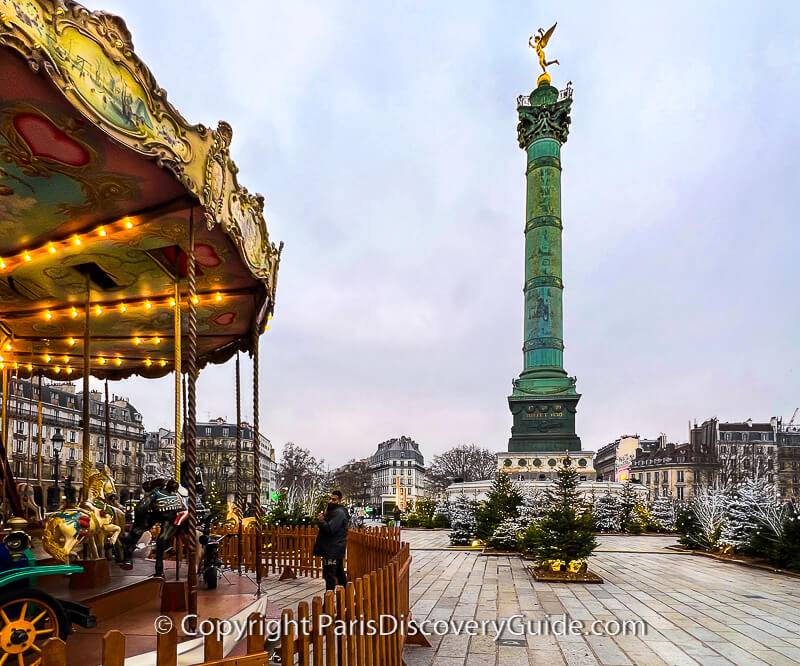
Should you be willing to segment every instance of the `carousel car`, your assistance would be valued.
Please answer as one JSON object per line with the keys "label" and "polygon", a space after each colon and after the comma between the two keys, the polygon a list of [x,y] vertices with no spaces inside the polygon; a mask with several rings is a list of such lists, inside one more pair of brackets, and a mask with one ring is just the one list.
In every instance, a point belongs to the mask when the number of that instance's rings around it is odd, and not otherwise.
{"label": "carousel car", "polygon": [[52,636],[65,640],[70,632],[73,624],[88,628],[95,627],[96,621],[88,607],[78,603],[56,598],[36,587],[36,579],[43,576],[60,575],[83,572],[83,568],[75,565],[37,565],[30,544],[30,537],[23,530],[15,530],[8,533],[0,546],[0,655],[0,664],[8,659],[9,663],[31,665],[40,663],[41,645]]}

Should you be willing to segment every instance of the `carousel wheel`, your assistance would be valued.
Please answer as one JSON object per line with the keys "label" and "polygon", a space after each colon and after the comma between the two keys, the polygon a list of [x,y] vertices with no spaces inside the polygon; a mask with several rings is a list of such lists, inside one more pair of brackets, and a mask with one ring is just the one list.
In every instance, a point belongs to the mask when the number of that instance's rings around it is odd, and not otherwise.
{"label": "carousel wheel", "polygon": [[51,637],[57,637],[65,641],[70,630],[70,623],[59,603],[48,595],[35,589],[11,590],[0,596],[0,666],[38,666],[42,663],[41,654],[41,645]]}

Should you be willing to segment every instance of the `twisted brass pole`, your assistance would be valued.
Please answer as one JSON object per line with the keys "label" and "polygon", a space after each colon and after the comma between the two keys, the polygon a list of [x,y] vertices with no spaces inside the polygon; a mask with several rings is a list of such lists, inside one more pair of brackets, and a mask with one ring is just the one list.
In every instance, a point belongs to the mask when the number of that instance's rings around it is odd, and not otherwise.
{"label": "twisted brass pole", "polygon": [[[187,419],[185,425],[185,459],[187,464],[185,484],[188,491],[188,557],[189,563],[187,575],[188,613],[196,619],[197,615],[197,567],[194,565],[197,545],[196,478],[197,455],[196,448],[196,390],[197,368],[197,316],[195,304],[196,286],[196,273],[194,243],[195,235],[194,206],[190,210],[187,273],[187,342],[188,346],[187,361]],[[175,460],[177,470],[180,466],[180,460]],[[180,308],[180,302],[176,302],[176,308]]]}
{"label": "twisted brass pole", "polygon": [[256,534],[256,572],[257,594],[261,595],[262,567],[262,546],[263,542],[262,529],[261,479],[260,456],[259,409],[259,334],[257,317],[254,313],[252,336],[253,358],[253,451],[254,461],[253,465],[254,493],[257,529]]}
{"label": "twisted brass pole", "polygon": [[242,539],[243,537],[242,520],[244,516],[244,502],[242,490],[242,430],[241,425],[242,421],[241,412],[240,359],[239,353],[237,350],[235,362],[235,386],[236,408],[236,452],[235,503],[239,513],[237,548],[237,572],[241,575],[243,548]]}

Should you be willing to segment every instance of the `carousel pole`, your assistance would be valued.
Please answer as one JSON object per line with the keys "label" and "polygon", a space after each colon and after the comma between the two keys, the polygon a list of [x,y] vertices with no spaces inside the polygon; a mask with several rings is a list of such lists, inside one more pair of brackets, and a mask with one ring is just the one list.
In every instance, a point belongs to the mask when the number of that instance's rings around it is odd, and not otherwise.
{"label": "carousel pole", "polygon": [[42,487],[43,466],[42,441],[42,426],[43,418],[42,395],[43,388],[42,385],[42,371],[38,371],[38,386],[37,409],[37,484],[41,489],[44,497],[44,490]]}
{"label": "carousel pole", "polygon": [[32,393],[33,389],[33,385],[31,380],[31,396],[26,406],[27,416],[29,417],[27,420],[28,427],[26,453],[26,470],[25,477],[29,489],[31,489],[32,483],[31,473],[32,457],[32,449],[33,411],[33,397]]}
{"label": "carousel pole", "polygon": [[7,501],[7,486],[10,482],[9,474],[11,466],[8,454],[7,440],[8,420],[8,370],[4,363],[2,369],[2,405],[0,417],[1,420],[2,448],[6,458],[3,462],[3,471],[2,494],[0,498],[0,510],[3,523],[5,526],[7,511],[6,507]]}
{"label": "carousel pole", "polygon": [[[105,379],[104,385],[105,391],[104,413],[105,423],[104,433],[105,437],[105,458],[106,464],[110,471],[112,462],[111,457],[112,448],[111,450],[110,429],[110,413],[109,396],[108,379]],[[112,470],[112,477],[116,477],[115,476]]]}
{"label": "carousel pole", "polygon": [[91,470],[90,447],[90,406],[89,387],[90,365],[90,286],[88,274],[86,280],[86,295],[83,342],[83,366],[82,389],[83,394],[82,415],[82,424],[83,428],[82,435],[82,477],[83,499],[88,499],[88,481]]}
{"label": "carousel pole", "polygon": [[262,526],[261,485],[260,450],[259,415],[259,334],[257,318],[254,317],[252,335],[253,359],[253,452],[254,459],[253,471],[257,529],[256,534],[256,570],[257,596],[261,596],[262,574],[262,545],[263,541]]}
{"label": "carousel pole", "polygon": [[175,464],[175,479],[180,482],[181,445],[182,441],[181,430],[182,426],[181,417],[181,327],[180,294],[179,280],[176,276],[174,287],[174,298],[175,302],[174,317],[174,362],[175,384],[175,448],[174,452]]}
{"label": "carousel pole", "polygon": [[242,520],[244,516],[244,503],[242,495],[242,470],[241,447],[242,447],[241,410],[240,369],[240,358],[238,350],[236,354],[235,371],[236,422],[236,454],[235,503],[240,513],[238,524],[237,552],[238,574],[241,575],[242,559],[242,540],[243,536],[242,531]]}
{"label": "carousel pole", "polygon": [[[195,619],[190,623],[193,630],[196,626],[197,608],[197,568],[194,564],[197,545],[196,484],[196,390],[197,368],[197,316],[195,304],[196,286],[194,206],[190,209],[187,272],[188,309],[187,315],[187,340],[188,344],[187,363],[187,409],[185,457],[187,464],[187,474],[186,485],[188,492],[188,523],[187,527],[189,535],[188,544],[189,565],[187,574],[188,612]],[[176,300],[176,309],[180,308],[180,301]],[[177,459],[176,467],[180,466]]]}

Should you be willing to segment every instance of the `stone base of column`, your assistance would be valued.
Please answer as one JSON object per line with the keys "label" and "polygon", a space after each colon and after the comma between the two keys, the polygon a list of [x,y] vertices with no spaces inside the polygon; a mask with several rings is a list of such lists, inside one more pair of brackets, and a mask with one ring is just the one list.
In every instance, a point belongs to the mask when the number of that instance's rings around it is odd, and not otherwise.
{"label": "stone base of column", "polygon": [[551,453],[581,450],[581,441],[575,432],[575,413],[580,394],[561,396],[510,396],[508,399],[513,418],[513,423],[508,446],[508,452],[544,452]]}

